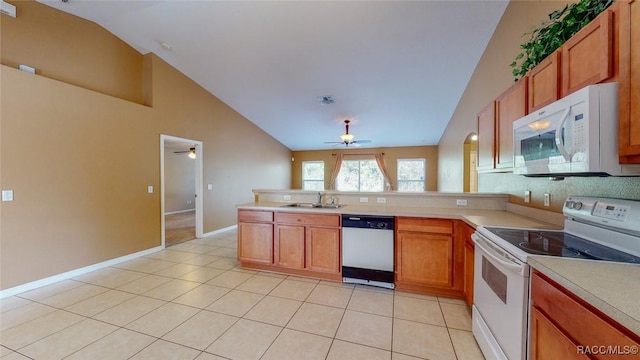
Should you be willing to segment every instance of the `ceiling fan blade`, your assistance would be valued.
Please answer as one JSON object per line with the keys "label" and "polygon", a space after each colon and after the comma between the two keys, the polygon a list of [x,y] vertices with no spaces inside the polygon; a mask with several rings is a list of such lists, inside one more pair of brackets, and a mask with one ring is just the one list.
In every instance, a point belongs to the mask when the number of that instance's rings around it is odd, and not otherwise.
{"label": "ceiling fan blade", "polygon": [[172,152],[175,154],[188,153],[191,151],[187,150],[185,151],[176,151]]}
{"label": "ceiling fan blade", "polygon": [[361,144],[370,143],[373,141],[369,140],[356,140],[352,141],[352,143],[356,143]]}
{"label": "ceiling fan blade", "polygon": [[332,141],[334,142],[323,142],[326,144],[344,144],[344,142],[338,142]]}

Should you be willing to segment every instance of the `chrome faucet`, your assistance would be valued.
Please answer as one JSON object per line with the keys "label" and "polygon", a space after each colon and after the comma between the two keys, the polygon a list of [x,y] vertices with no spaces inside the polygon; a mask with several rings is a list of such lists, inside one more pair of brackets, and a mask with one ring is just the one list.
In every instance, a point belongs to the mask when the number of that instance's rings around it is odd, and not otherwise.
{"label": "chrome faucet", "polygon": [[322,198],[323,194],[320,192],[318,192],[318,197],[317,202],[318,204],[322,204]]}

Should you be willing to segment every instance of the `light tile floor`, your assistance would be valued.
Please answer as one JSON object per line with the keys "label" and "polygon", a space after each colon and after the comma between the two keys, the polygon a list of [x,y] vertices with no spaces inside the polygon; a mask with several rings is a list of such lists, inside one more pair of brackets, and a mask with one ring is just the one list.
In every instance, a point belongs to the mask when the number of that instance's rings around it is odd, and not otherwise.
{"label": "light tile floor", "polygon": [[241,269],[236,259],[236,231],[229,231],[217,235],[185,242],[156,253],[0,300],[0,356],[2,360],[27,359],[154,359],[193,359],[202,360],[225,359],[340,359],[359,360],[458,359],[462,360],[483,359],[471,332],[470,310],[462,301],[349,284],[345,284]]}

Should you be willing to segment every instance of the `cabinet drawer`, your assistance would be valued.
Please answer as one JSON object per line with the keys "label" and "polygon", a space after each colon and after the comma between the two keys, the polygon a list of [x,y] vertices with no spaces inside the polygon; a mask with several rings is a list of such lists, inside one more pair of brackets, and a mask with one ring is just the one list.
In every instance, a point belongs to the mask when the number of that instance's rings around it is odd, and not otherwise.
{"label": "cabinet drawer", "polygon": [[317,226],[336,227],[340,227],[340,216],[337,214],[318,214],[298,213],[294,213],[276,212],[276,219],[277,223],[279,223],[309,225]]}
{"label": "cabinet drawer", "polygon": [[238,222],[273,222],[273,212],[269,211],[242,210],[238,210]]}
{"label": "cabinet drawer", "polygon": [[532,297],[533,305],[539,309],[580,345],[597,345],[601,344],[612,345],[639,345],[634,340],[626,335],[627,330],[611,320],[606,319],[595,310],[588,307],[553,284],[535,272],[531,278],[532,288]]}
{"label": "cabinet drawer", "polygon": [[416,218],[399,217],[397,221],[397,231],[407,231],[422,232],[442,234],[453,234],[453,221],[445,219]]}

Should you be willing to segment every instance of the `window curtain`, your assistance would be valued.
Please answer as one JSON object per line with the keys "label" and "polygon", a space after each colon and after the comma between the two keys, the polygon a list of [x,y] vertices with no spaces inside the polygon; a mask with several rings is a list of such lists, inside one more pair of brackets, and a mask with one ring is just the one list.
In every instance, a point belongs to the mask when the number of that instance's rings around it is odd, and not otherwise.
{"label": "window curtain", "polygon": [[389,191],[393,189],[392,188],[390,178],[388,175],[388,171],[385,164],[382,153],[375,153],[374,156],[378,166],[384,178],[385,190]]}
{"label": "window curtain", "polygon": [[331,175],[330,188],[331,189],[335,190],[336,188],[336,180],[340,170],[344,156],[343,154],[339,153],[340,154],[336,154],[336,162],[333,171]]}

